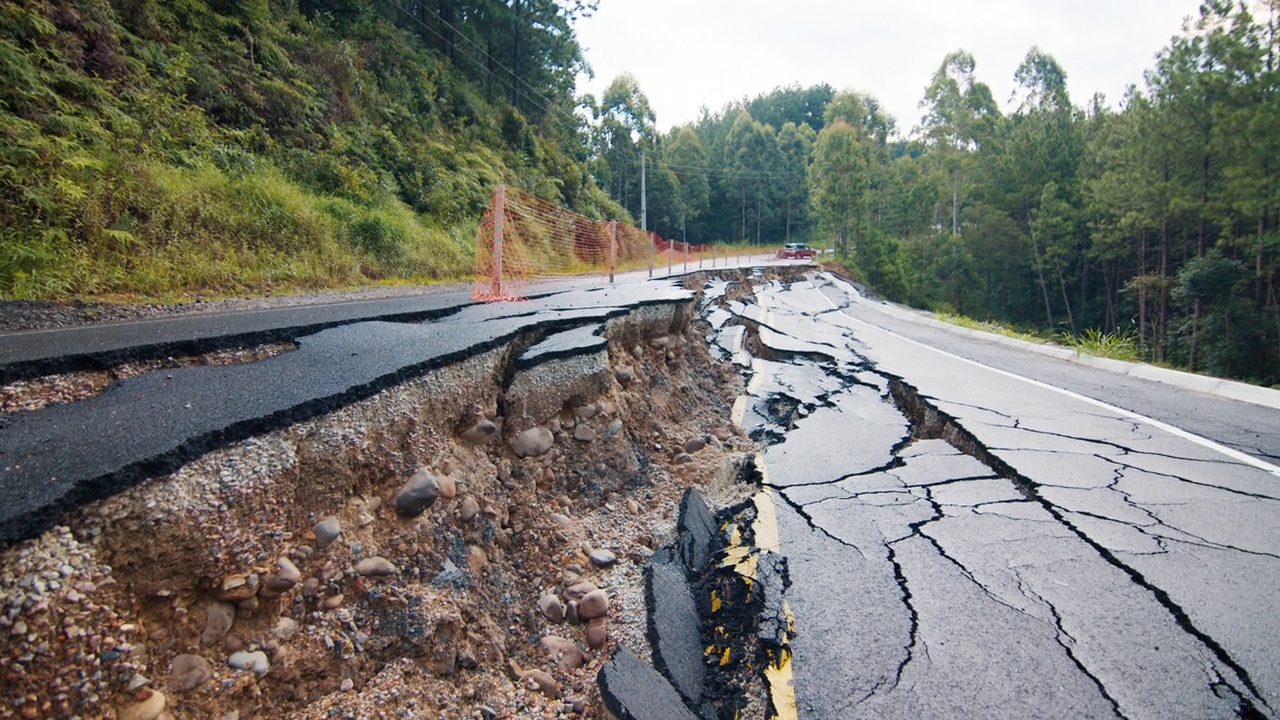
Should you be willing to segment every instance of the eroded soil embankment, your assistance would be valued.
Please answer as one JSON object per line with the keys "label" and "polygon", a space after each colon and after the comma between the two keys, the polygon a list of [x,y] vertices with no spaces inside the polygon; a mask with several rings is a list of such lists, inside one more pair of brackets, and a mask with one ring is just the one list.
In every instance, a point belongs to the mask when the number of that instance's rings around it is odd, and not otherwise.
{"label": "eroded soil embankment", "polygon": [[[324,416],[210,453],[175,472],[83,509],[50,532],[0,554],[0,675],[5,681],[0,716],[237,717],[600,717],[594,676],[617,642],[647,653],[641,567],[652,549],[669,538],[681,492],[691,485],[708,490],[713,503],[728,504],[750,489],[733,483],[753,444],[728,427],[729,411],[742,383],[732,369],[710,358],[693,302],[641,308],[606,323],[604,350],[528,367],[518,361],[537,334],[431,373]],[[608,606],[598,614],[584,581],[602,589]],[[417,470],[435,481],[404,487]],[[581,611],[578,623],[555,619]]]}

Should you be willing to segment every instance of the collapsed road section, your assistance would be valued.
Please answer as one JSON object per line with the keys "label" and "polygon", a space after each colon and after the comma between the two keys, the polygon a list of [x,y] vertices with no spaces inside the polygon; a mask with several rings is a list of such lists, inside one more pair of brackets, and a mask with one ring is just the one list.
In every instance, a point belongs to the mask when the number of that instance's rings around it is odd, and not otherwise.
{"label": "collapsed road section", "polygon": [[466,307],[426,323],[360,322],[297,338],[265,359],[215,366],[177,364],[145,372],[79,398],[2,416],[4,547],[0,552],[0,669],[4,714],[20,717],[516,717],[604,716],[597,677],[611,656],[625,662],[624,646],[649,673],[657,659],[648,641],[644,570],[655,550],[673,538],[686,488],[699,487],[713,507],[735,504],[751,489],[738,482],[755,445],[727,421],[740,384],[733,369],[709,356],[699,312],[700,278],[687,283],[565,293],[520,304]]}

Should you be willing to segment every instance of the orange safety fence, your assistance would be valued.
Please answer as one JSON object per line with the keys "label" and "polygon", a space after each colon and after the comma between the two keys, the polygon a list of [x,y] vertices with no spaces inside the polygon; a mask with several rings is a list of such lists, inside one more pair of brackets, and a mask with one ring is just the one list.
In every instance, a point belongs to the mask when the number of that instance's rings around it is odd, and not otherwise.
{"label": "orange safety fence", "polygon": [[714,248],[705,244],[693,245],[663,239],[656,234],[622,222],[596,220],[563,208],[523,190],[499,184],[478,228],[473,299],[487,302],[524,299],[526,283],[532,279],[571,274],[600,273],[612,279],[615,272],[660,267],[687,266],[690,262],[715,261]]}

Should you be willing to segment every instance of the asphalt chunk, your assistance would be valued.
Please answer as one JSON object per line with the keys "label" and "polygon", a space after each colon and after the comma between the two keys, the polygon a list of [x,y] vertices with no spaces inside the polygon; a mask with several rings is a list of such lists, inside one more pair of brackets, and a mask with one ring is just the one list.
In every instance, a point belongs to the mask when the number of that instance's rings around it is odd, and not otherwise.
{"label": "asphalt chunk", "polygon": [[678,692],[661,674],[641,661],[624,646],[620,646],[609,663],[602,668],[597,678],[603,701],[608,710],[620,720],[698,720],[697,716],[684,705]]}
{"label": "asphalt chunk", "polygon": [[701,620],[682,566],[669,552],[659,551],[645,570],[646,582],[646,598],[649,612],[648,630],[656,668],[668,678],[690,707],[700,707],[706,675],[700,636]]}

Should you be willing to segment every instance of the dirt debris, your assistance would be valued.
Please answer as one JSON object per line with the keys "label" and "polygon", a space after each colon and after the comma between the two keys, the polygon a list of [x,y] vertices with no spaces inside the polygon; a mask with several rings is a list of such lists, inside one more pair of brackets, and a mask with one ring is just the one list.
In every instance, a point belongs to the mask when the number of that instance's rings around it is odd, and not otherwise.
{"label": "dirt debris", "polygon": [[[740,468],[757,447],[728,426],[730,409],[742,386],[735,371],[709,356],[692,302],[663,308],[643,308],[608,324],[607,373],[563,396],[547,417],[500,414],[522,342],[441,369],[319,418],[209,453],[174,472],[82,509],[42,536],[0,553],[0,717],[105,717],[166,701],[158,717],[265,718],[454,718],[603,717],[594,677],[620,642],[647,659],[642,568],[654,548],[669,541],[684,488],[698,486],[719,506],[740,501],[755,488],[739,484]],[[607,615],[589,623],[577,617],[576,601],[565,602],[565,622],[553,622],[538,601],[587,580],[607,596]],[[397,512],[396,495],[417,471],[427,471],[444,489],[414,517]],[[507,441],[532,427],[548,430],[554,445],[542,453],[522,458]],[[560,663],[539,645],[546,636],[569,641],[583,654],[581,662]]]}

